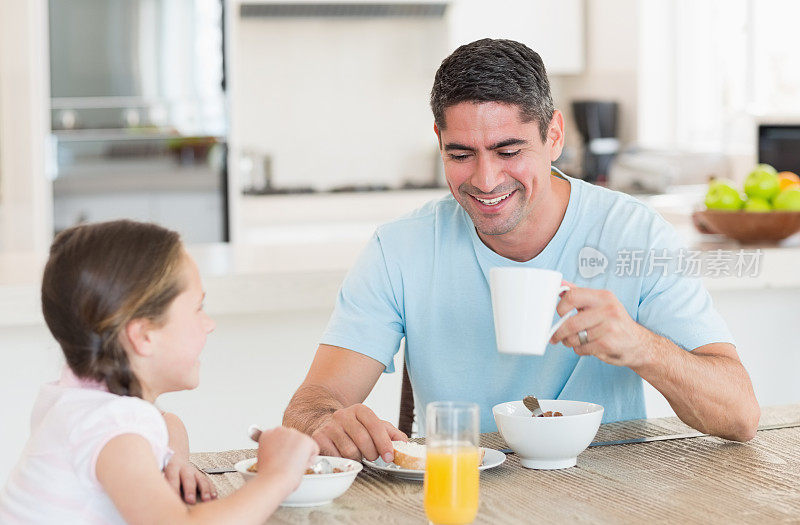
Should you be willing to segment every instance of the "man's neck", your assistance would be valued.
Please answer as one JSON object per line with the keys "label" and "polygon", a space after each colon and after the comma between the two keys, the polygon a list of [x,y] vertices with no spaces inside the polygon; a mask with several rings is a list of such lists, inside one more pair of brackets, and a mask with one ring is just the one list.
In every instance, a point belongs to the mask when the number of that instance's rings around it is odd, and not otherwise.
{"label": "man's neck", "polygon": [[503,257],[519,262],[529,261],[541,253],[557,232],[565,215],[570,196],[570,182],[560,177],[552,176],[549,194],[542,201],[542,205],[533,210],[513,231],[502,235],[485,235],[478,232],[479,237],[486,246]]}

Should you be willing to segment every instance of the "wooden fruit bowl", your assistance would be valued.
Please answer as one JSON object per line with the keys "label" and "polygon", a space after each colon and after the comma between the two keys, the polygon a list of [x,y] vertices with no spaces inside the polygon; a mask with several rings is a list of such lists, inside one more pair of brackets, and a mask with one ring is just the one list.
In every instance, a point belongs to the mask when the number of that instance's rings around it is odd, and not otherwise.
{"label": "wooden fruit bowl", "polygon": [[743,243],[772,242],[778,242],[800,231],[800,211],[784,211],[758,212],[714,210],[695,211],[692,217],[697,229],[704,233],[719,233]]}

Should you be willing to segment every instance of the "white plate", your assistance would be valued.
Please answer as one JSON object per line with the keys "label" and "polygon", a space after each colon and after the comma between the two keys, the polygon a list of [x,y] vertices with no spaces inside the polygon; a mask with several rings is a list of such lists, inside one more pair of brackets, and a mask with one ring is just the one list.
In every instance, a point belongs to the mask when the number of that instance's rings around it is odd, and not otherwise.
{"label": "white plate", "polygon": [[[399,467],[393,463],[386,463],[381,458],[377,458],[374,462],[364,459],[363,463],[372,468],[386,472],[398,478],[408,480],[419,481],[423,481],[425,470],[420,470],[406,469]],[[489,448],[485,448],[485,452],[483,462],[479,467],[481,471],[501,465],[506,459],[506,455],[498,450]]]}

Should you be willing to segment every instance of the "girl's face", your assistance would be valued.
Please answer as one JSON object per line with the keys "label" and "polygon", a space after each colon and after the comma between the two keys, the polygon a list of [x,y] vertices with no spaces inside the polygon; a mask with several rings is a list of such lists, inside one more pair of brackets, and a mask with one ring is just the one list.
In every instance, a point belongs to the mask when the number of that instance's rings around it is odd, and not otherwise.
{"label": "girl's face", "polygon": [[165,315],[165,323],[160,327],[150,332],[155,351],[154,356],[156,360],[154,369],[158,377],[157,388],[162,392],[183,390],[197,388],[199,381],[199,356],[205,344],[207,335],[215,329],[215,323],[203,309],[204,292],[197,265],[187,253],[183,256],[182,281],[186,288],[172,302]]}

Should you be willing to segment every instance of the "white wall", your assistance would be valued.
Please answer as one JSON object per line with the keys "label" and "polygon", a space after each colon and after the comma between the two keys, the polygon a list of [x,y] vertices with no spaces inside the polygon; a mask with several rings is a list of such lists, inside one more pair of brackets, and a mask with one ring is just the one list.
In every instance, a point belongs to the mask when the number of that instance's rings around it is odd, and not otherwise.
{"label": "white wall", "polygon": [[583,0],[557,2],[518,0],[488,3],[481,0],[452,0],[443,18],[386,18],[340,19],[330,18],[240,19],[237,0],[231,4],[231,136],[234,177],[240,177],[239,153],[271,155],[274,186],[311,186],[321,189],[350,183],[383,184],[395,187],[405,181],[426,182],[434,178],[439,164],[428,99],[435,72],[441,62],[457,45],[484,37],[517,38],[541,53],[552,73],[573,73],[584,68]]}
{"label": "white wall", "polygon": [[[235,448],[253,448],[254,444],[247,437],[246,430],[253,423],[268,429],[281,424],[283,413],[291,397],[304,378],[313,358],[320,337],[329,319],[330,309],[262,315],[228,316],[216,317],[217,329],[210,337],[202,355],[201,382],[197,390],[163,395],[159,400],[159,406],[180,416],[187,426],[192,451],[211,451]],[[366,402],[380,417],[397,424],[402,374],[383,374]],[[394,360],[399,371],[402,355],[398,354]]]}
{"label": "white wall", "polygon": [[639,0],[587,0],[585,5],[586,21],[586,59],[584,72],[576,75],[558,75],[551,78],[556,106],[564,112],[567,119],[566,141],[569,146],[580,149],[580,139],[570,106],[572,101],[582,99],[615,101],[619,103],[619,137],[623,145],[635,141],[637,137],[638,63],[638,32]]}
{"label": "white wall", "polygon": [[675,28],[675,7],[673,2],[659,0],[642,2],[640,10],[640,26],[637,35],[639,43],[639,56],[640,64],[638,82],[640,92],[637,116],[640,142],[645,145],[659,147],[673,143],[677,128],[676,115],[676,97],[674,80],[676,68],[674,48]]}
{"label": "white wall", "polygon": [[[349,183],[389,184],[395,186],[404,180],[427,181],[435,176],[437,149],[428,102],[430,88],[435,71],[445,54],[447,42],[442,18],[294,19],[248,19],[235,20],[232,37],[231,130],[234,163],[243,150],[272,156],[273,184],[280,186],[312,186],[322,189]],[[230,16],[239,17],[235,7]]]}

